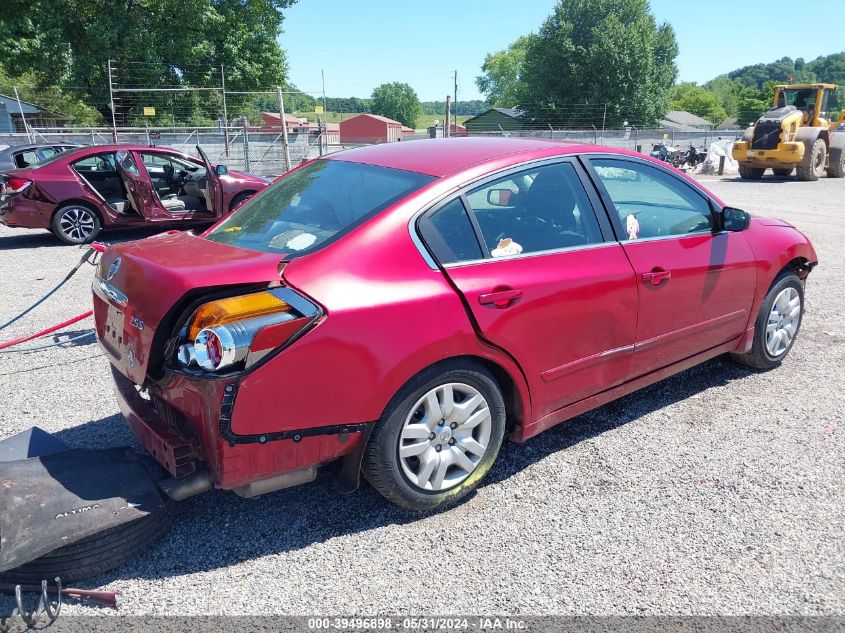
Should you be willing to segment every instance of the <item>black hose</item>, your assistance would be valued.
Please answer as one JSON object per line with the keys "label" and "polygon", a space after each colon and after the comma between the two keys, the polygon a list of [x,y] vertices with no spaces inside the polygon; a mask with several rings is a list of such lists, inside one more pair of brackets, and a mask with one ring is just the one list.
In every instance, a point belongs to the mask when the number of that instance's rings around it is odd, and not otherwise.
{"label": "black hose", "polygon": [[29,313],[45,301],[63,286],[78,270],[88,259],[91,253],[97,252],[93,248],[89,248],[80,260],[59,284],[58,284],[44,296],[32,305],[19,314],[0,326],[0,331],[11,325]]}

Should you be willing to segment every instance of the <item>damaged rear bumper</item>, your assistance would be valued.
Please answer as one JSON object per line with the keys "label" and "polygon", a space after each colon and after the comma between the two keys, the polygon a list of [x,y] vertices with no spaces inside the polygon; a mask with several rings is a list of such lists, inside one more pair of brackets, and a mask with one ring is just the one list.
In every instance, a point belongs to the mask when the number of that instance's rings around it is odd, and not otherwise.
{"label": "damaged rear bumper", "polygon": [[358,486],[360,459],[372,424],[368,423],[292,429],[259,435],[238,435],[231,430],[232,417],[238,401],[238,381],[213,381],[171,374],[159,383],[147,384],[147,397],[143,397],[133,382],[112,365],[116,397],[123,416],[140,443],[173,477],[181,478],[206,469],[213,485],[249,497],[312,481],[316,476],[318,467],[344,457],[344,467],[341,471],[341,491],[349,492]]}

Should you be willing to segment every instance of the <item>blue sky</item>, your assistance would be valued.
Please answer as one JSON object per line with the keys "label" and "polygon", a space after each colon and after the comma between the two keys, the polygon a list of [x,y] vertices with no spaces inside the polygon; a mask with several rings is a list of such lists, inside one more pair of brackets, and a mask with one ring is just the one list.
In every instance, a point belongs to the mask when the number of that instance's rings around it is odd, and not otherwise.
{"label": "blue sky", "polygon": [[[458,70],[458,100],[481,98],[474,83],[486,53],[503,48],[522,34],[537,30],[554,5],[554,0],[455,0],[445,3],[415,0],[301,0],[285,12],[285,31],[280,40],[288,55],[292,80],[302,91],[321,91],[321,70],[325,71],[327,96],[345,97],[349,96],[368,97],[376,84],[401,80],[412,85],[422,100],[443,100],[452,90],[452,72]],[[741,66],[788,56],[809,59],[841,50],[845,39],[834,34],[843,32],[841,0],[816,0],[810,3],[791,0],[651,0],[652,9],[659,22],[668,21],[674,26],[681,51],[677,60],[681,80],[701,82]],[[829,16],[830,20],[801,19],[802,10],[813,16]]]}

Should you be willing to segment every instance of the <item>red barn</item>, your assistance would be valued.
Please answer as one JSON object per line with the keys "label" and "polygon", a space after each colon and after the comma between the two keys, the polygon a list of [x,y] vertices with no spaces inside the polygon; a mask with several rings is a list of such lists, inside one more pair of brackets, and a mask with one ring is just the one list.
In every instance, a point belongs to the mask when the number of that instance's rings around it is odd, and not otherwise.
{"label": "red barn", "polygon": [[370,114],[361,114],[340,122],[340,143],[345,144],[373,144],[399,141],[402,137],[402,123],[381,116]]}

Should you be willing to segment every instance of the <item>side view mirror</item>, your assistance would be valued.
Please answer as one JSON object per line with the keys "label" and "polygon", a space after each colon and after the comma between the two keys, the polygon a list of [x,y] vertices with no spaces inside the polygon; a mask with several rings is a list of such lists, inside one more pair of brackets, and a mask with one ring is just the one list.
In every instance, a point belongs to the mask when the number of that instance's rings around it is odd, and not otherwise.
{"label": "side view mirror", "polygon": [[518,194],[509,189],[491,189],[487,191],[487,201],[491,206],[504,207],[514,206],[516,198]]}
{"label": "side view mirror", "polygon": [[750,223],[750,214],[740,209],[729,207],[724,207],[721,212],[722,228],[727,231],[742,231],[748,228]]}
{"label": "side view mirror", "polygon": [[228,174],[228,170],[227,166],[218,164],[216,167],[216,174],[220,176]]}

